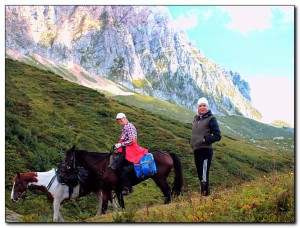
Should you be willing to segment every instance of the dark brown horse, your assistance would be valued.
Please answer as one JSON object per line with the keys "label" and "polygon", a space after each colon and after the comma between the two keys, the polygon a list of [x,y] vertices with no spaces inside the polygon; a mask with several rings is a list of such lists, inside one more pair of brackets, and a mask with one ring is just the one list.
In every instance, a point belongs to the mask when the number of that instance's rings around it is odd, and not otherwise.
{"label": "dark brown horse", "polygon": [[[97,175],[97,179],[99,186],[102,189],[103,195],[102,201],[103,199],[102,211],[104,212],[106,209],[109,195],[111,191],[115,192],[121,207],[125,209],[124,201],[122,193],[123,188],[123,184],[121,178],[117,174],[117,172],[110,167],[110,157],[111,153],[105,153],[91,152],[84,150],[77,150],[74,145],[71,149],[66,152],[65,164],[74,164],[74,162],[78,163],[83,166],[88,170],[93,173]],[[183,185],[183,181],[182,168],[181,163],[178,156],[174,153],[170,153],[158,151],[150,151],[153,155],[157,168],[157,172],[151,177],[157,185],[161,190],[165,198],[164,202],[165,204],[170,203],[173,195],[180,195]],[[141,179],[137,179],[134,169],[129,172],[130,181],[133,186],[136,185],[149,178]],[[172,169],[174,167],[175,174],[174,181],[172,190],[167,181],[167,179]]]}

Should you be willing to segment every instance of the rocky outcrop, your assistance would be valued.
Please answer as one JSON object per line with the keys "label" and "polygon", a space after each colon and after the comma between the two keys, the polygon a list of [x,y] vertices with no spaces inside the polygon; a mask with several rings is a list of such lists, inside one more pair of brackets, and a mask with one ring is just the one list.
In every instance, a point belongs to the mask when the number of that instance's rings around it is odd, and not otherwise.
{"label": "rocky outcrop", "polygon": [[7,208],[5,208],[5,222],[7,223],[22,222],[21,217],[20,215],[12,211]]}
{"label": "rocky outcrop", "polygon": [[[129,90],[139,93],[143,93],[194,109],[199,96],[205,96],[209,99],[213,113],[224,114],[236,114],[260,120],[261,114],[251,105],[250,89],[249,84],[243,80],[237,72],[228,71],[205,57],[188,38],[186,34],[172,26],[172,19],[167,9],[161,7],[139,6],[6,6],[6,52],[8,56],[25,61],[37,61],[41,63],[38,58],[50,61],[53,71],[65,77],[69,78],[60,71],[68,72],[75,67],[83,69],[79,72],[87,81],[85,85],[102,89],[98,81],[108,79]],[[75,75],[73,80],[81,84],[79,77]]]}

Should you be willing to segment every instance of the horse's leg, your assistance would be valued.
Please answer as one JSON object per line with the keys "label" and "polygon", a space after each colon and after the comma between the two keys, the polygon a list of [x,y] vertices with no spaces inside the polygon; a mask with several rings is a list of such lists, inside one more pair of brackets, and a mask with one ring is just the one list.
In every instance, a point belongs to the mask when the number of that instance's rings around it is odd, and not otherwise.
{"label": "horse's leg", "polygon": [[60,212],[59,213],[59,220],[62,222],[64,222],[64,218],[62,216]]}
{"label": "horse's leg", "polygon": [[59,218],[63,220],[63,219],[60,215],[59,210],[60,212],[60,207],[61,201],[56,199],[54,199],[53,204],[53,208],[54,212],[53,215],[53,220],[54,222],[58,222],[59,220]]}
{"label": "horse's leg", "polygon": [[166,180],[167,179],[162,178],[158,176],[154,176],[156,177],[152,177],[152,178],[155,182],[158,187],[160,188],[164,195],[165,201],[164,199],[164,204],[167,204],[171,202],[171,189]]}
{"label": "horse's leg", "polygon": [[125,209],[125,205],[123,195],[121,191],[116,191],[116,195],[120,206],[121,206],[122,209]]}
{"label": "horse's leg", "polygon": [[98,210],[96,214],[96,216],[98,216],[102,215],[102,191],[100,190],[97,192],[95,192],[95,195],[98,202]]}
{"label": "horse's leg", "polygon": [[114,198],[112,193],[111,191],[110,197],[110,201],[113,207],[113,211],[116,212],[117,210],[117,205],[115,197]]}
{"label": "horse's leg", "polygon": [[106,210],[107,212],[108,204],[108,194],[109,194],[111,193],[103,190],[102,193],[102,214],[105,214]]}

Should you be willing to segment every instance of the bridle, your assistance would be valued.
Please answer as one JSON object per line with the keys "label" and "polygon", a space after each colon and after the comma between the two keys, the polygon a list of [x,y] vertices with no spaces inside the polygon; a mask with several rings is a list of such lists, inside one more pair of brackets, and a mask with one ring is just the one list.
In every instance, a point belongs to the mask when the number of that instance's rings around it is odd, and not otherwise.
{"label": "bridle", "polygon": [[[27,190],[34,190],[31,185],[27,185],[25,191],[22,192],[18,197],[18,198],[23,200],[22,203],[23,204],[28,197],[30,197],[38,193],[32,193],[31,195],[27,196]],[[51,179],[46,188],[47,188],[48,191],[51,187],[54,181],[58,174],[56,171],[55,174]],[[40,195],[39,193],[38,195]]]}
{"label": "bridle", "polygon": [[[76,148],[75,148],[69,161],[67,165],[63,163],[62,166],[66,166],[67,170],[76,169],[76,166],[82,165],[76,159],[76,155],[75,153],[77,152]],[[108,154],[104,156],[98,160],[93,162],[92,164],[86,165],[85,166],[86,169],[88,169],[96,164],[101,162],[107,157],[113,154],[115,150],[115,147],[113,146]],[[107,170],[111,166],[108,166],[102,170],[100,170],[95,174],[99,177],[102,177],[103,175]],[[88,163],[86,162],[85,162],[86,164]]]}
{"label": "bridle", "polygon": [[69,159],[67,164],[64,162],[60,165],[66,167],[67,170],[75,169],[76,167],[76,159],[75,154],[76,150],[75,148],[73,152],[70,161]]}

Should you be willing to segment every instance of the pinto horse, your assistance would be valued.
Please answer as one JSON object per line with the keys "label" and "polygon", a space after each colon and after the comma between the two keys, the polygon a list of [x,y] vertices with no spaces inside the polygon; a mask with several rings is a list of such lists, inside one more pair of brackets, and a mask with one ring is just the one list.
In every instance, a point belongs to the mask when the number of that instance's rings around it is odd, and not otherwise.
{"label": "pinto horse", "polygon": [[[116,171],[111,168],[110,163],[110,157],[113,152],[105,153],[91,152],[84,150],[78,150],[74,146],[66,152],[66,157],[64,161],[65,164],[73,164],[74,162],[78,163],[86,169],[93,173],[97,175],[97,179],[99,183],[99,185],[103,192],[103,211],[105,211],[108,200],[107,196],[109,192],[114,191],[117,197],[118,201],[120,205],[123,209],[125,208],[124,201],[122,193],[123,188],[123,184],[121,179],[118,175]],[[174,153],[170,153],[158,151],[150,151],[153,155],[156,165],[157,169],[157,173],[150,177],[146,177],[145,179],[138,179],[133,168],[128,174],[129,174],[130,181],[133,186],[138,184],[143,181],[149,178],[153,179],[156,184],[160,189],[164,196],[164,204],[170,203],[173,195],[180,195],[183,185],[183,181],[182,168],[180,160],[178,156]],[[173,186],[172,190],[167,181],[167,179],[172,169],[174,167],[175,173]]]}
{"label": "pinto horse", "polygon": [[[53,217],[53,221],[64,221],[63,217],[59,214],[60,207],[62,202],[72,199],[76,199],[84,196],[92,192],[94,192],[98,202],[99,208],[96,215],[97,216],[102,214],[102,192],[100,188],[94,182],[94,178],[88,178],[85,185],[78,184],[73,188],[73,192],[70,194],[68,185],[63,184],[58,181],[57,172],[54,168],[49,171],[45,172],[33,172],[21,173],[17,172],[17,174],[13,179],[13,185],[11,193],[11,201],[16,202],[22,197],[22,193],[28,189],[34,189],[42,191],[46,194],[49,200],[53,201],[53,208],[54,212]],[[109,197],[110,195],[109,201],[113,204],[113,208],[115,211],[117,207],[115,201],[112,196],[110,191]]]}

